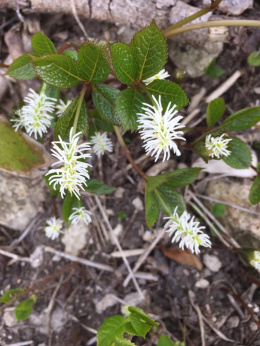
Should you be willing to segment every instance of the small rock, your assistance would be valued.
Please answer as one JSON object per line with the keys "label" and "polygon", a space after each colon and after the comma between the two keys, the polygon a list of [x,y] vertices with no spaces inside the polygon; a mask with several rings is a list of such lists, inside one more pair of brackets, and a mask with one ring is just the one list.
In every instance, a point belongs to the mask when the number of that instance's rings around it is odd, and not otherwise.
{"label": "small rock", "polygon": [[3,319],[4,322],[7,327],[12,327],[16,325],[18,323],[15,316],[15,308],[8,308],[4,310]]}
{"label": "small rock", "polygon": [[213,255],[205,254],[203,257],[203,262],[207,268],[213,272],[218,272],[221,267],[222,267],[222,263],[220,261],[217,257]]}
{"label": "small rock", "polygon": [[[123,225],[120,223],[118,223],[116,227],[113,229],[113,233],[117,239],[119,237],[123,230]],[[114,245],[114,241],[112,237],[110,236],[111,241]]]}
{"label": "small rock", "polygon": [[43,262],[43,251],[42,246],[37,246],[34,251],[30,256],[31,264],[32,267],[35,268],[40,267]]}
{"label": "small rock", "polygon": [[143,201],[139,198],[141,197],[136,197],[132,202],[133,205],[137,211],[143,211],[144,209]]}
{"label": "small rock", "polygon": [[124,194],[125,189],[121,187],[118,187],[115,192],[114,194],[115,198],[122,198]]}
{"label": "small rock", "polygon": [[[126,304],[126,305],[135,306],[141,305],[144,306],[149,305],[150,300],[150,296],[149,296],[147,291],[143,290],[145,291],[142,291],[143,294],[143,298],[140,297],[139,293],[135,292],[127,295],[123,299]],[[123,315],[124,313],[124,309],[125,305],[121,305],[121,311]]]}
{"label": "small rock", "polygon": [[227,321],[227,326],[229,329],[238,327],[240,321],[238,316],[231,316]]}
{"label": "small rock", "polygon": [[[244,1],[238,0],[222,0],[218,7],[220,10],[231,15],[239,15],[249,8],[253,8],[253,0],[242,0]],[[209,0],[203,0],[203,4],[206,5],[208,5],[212,2]]]}
{"label": "small rock", "polygon": [[86,246],[87,242],[87,238],[86,236],[88,232],[89,234],[89,227],[82,222],[79,222],[79,223],[75,225],[71,225],[65,232],[64,236],[62,238],[62,242],[65,246],[65,252],[74,256],[78,256],[78,255],[82,249]]}
{"label": "small rock", "polygon": [[109,293],[110,294],[106,294],[100,301],[96,303],[95,308],[96,306],[96,312],[99,314],[103,313],[106,309],[113,306],[119,302],[116,300],[114,295]]}
{"label": "small rock", "polygon": [[255,324],[252,320],[249,325],[251,331],[256,332],[258,329],[257,324],[256,326],[256,322]]}
{"label": "small rock", "polygon": [[209,285],[209,281],[205,279],[200,279],[200,280],[196,282],[195,287],[203,289],[206,289]]}

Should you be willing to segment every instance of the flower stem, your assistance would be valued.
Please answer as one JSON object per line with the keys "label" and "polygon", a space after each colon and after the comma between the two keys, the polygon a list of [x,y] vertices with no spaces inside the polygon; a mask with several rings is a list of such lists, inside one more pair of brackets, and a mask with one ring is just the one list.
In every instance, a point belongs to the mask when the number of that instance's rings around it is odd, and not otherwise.
{"label": "flower stem", "polygon": [[189,16],[180,21],[173,25],[169,27],[163,31],[164,35],[173,30],[183,26],[183,25],[187,24],[200,17],[201,17],[209,12],[214,10],[220,3],[223,0],[214,0],[209,7],[205,7],[205,8],[198,11],[192,15]]}
{"label": "flower stem", "polygon": [[123,150],[125,155],[130,163],[131,163],[132,167],[136,170],[143,179],[148,180],[148,176],[138,167],[131,155],[127,148],[123,138],[120,132],[119,127],[115,126],[114,125],[114,129],[119,142]]}
{"label": "flower stem", "polygon": [[83,87],[81,91],[77,106],[75,117],[73,125],[72,137],[76,134],[78,121],[82,104],[84,99],[85,93],[87,89],[88,85],[87,83],[84,83]]}
{"label": "flower stem", "polygon": [[164,35],[166,38],[189,31],[195,30],[212,27],[225,26],[245,26],[260,27],[260,21],[256,20],[219,20],[217,21],[213,21],[198,23],[187,25],[187,26],[174,29],[168,31],[165,33],[164,31]]}

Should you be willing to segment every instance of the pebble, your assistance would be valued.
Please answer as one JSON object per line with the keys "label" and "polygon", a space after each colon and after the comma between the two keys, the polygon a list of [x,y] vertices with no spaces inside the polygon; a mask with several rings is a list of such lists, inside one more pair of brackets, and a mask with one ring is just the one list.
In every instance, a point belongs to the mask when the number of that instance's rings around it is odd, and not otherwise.
{"label": "pebble", "polygon": [[205,279],[200,279],[200,280],[196,282],[195,287],[203,289],[206,289],[209,285],[209,281]]}
{"label": "pebble", "polygon": [[113,306],[118,303],[118,301],[115,296],[116,295],[112,294],[108,293],[110,294],[106,294],[100,301],[95,304],[96,310],[96,311],[98,314],[102,314],[106,309]]}
{"label": "pebble", "polygon": [[133,205],[137,211],[143,211],[144,209],[143,201],[139,198],[141,197],[136,197],[132,202]]}
{"label": "pebble", "polygon": [[207,268],[213,272],[218,272],[221,267],[222,267],[222,263],[220,261],[217,257],[213,255],[205,254],[203,257],[203,262]]}
{"label": "pebble", "polygon": [[227,326],[229,329],[238,327],[240,321],[238,316],[231,316],[227,321]]}
{"label": "pebble", "polygon": [[118,187],[115,192],[114,194],[115,198],[122,198],[124,194],[125,189],[121,187]]}

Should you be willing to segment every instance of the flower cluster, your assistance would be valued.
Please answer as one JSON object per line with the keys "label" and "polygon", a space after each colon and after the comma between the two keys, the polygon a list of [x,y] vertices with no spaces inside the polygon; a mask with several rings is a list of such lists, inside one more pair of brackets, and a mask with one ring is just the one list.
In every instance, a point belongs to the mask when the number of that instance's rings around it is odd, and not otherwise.
{"label": "flower cluster", "polygon": [[191,215],[185,211],[183,213],[180,217],[177,213],[178,206],[176,207],[172,216],[164,218],[169,220],[165,227],[170,227],[166,231],[170,236],[174,235],[171,242],[179,242],[180,240],[179,247],[183,250],[185,245],[193,253],[195,252],[197,255],[200,251],[198,246],[211,247],[211,242],[208,235],[203,232],[204,226],[199,226],[199,222],[194,221],[194,215],[191,219]]}
{"label": "flower cluster", "polygon": [[14,124],[15,132],[19,129],[24,127],[26,131],[30,136],[33,134],[37,140],[38,136],[42,137],[43,133],[46,133],[48,128],[51,124],[52,117],[51,114],[55,108],[56,99],[48,97],[42,91],[39,95],[33,90],[29,88],[29,93],[27,97],[25,97],[24,102],[28,104],[24,106],[16,112],[17,118],[11,120]]}
{"label": "flower cluster", "polygon": [[96,155],[100,157],[101,156],[103,155],[105,151],[112,152],[113,150],[113,145],[111,139],[109,139],[106,132],[105,131],[102,135],[100,132],[96,132],[95,135],[90,138],[90,141],[93,146],[93,150]]}
{"label": "flower cluster", "polygon": [[59,164],[63,166],[60,168],[52,169],[45,175],[51,175],[49,181],[49,182],[55,189],[57,184],[60,186],[60,192],[63,199],[67,189],[71,194],[72,193],[78,198],[80,198],[80,189],[84,190],[84,185],[87,186],[86,181],[89,177],[88,169],[91,165],[84,161],[92,155],[85,152],[91,149],[89,143],[85,143],[78,145],[79,138],[81,133],[80,132],[74,135],[73,134],[73,128],[71,128],[69,138],[69,142],[63,141],[59,135],[59,141],[52,142],[53,146],[52,155],[58,159],[52,166]]}
{"label": "flower cluster", "polygon": [[91,212],[87,211],[84,206],[79,208],[75,208],[71,209],[74,211],[69,217],[69,221],[73,224],[78,224],[79,221],[83,221],[87,226],[90,222],[91,224]]}
{"label": "flower cluster", "polygon": [[58,238],[59,234],[62,233],[63,221],[54,217],[53,217],[46,221],[46,223],[47,225],[44,230],[47,237],[53,240],[57,238]]}
{"label": "flower cluster", "polygon": [[207,134],[205,141],[205,145],[206,149],[212,152],[209,156],[213,158],[221,158],[222,156],[226,157],[230,155],[231,151],[227,150],[228,144],[233,139],[224,139],[225,134],[220,135],[222,136],[216,137],[212,137],[212,135],[210,133],[208,136]]}
{"label": "flower cluster", "polygon": [[142,81],[147,85],[148,85],[154,81],[155,80],[159,80],[168,78],[170,76],[168,72],[164,69],[162,70],[155,75],[151,77],[144,80]]}
{"label": "flower cluster", "polygon": [[163,152],[163,162],[167,157],[167,161],[170,157],[170,150],[172,149],[174,153],[178,156],[181,154],[174,140],[177,139],[186,140],[181,136],[184,132],[179,130],[184,127],[179,122],[183,117],[179,115],[175,117],[178,111],[176,109],[176,105],[171,106],[171,102],[169,103],[165,112],[163,114],[163,108],[161,102],[161,95],[158,100],[158,102],[154,96],[152,96],[155,106],[149,104],[143,103],[147,107],[143,107],[144,113],[138,113],[139,117],[138,122],[139,124],[138,129],[141,130],[140,133],[141,137],[144,141],[144,147],[147,155],[151,153],[153,157],[156,153],[155,162],[158,160],[160,154]]}
{"label": "flower cluster", "polygon": [[260,272],[260,251],[253,251],[253,255],[250,261],[250,263],[256,270]]}

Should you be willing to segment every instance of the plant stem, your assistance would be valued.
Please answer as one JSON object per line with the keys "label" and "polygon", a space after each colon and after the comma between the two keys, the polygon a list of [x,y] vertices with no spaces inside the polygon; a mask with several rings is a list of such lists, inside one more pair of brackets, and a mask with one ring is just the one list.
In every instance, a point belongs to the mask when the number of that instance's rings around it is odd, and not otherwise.
{"label": "plant stem", "polygon": [[72,137],[76,134],[77,126],[80,112],[81,108],[88,85],[87,83],[84,83],[83,87],[81,91],[80,96],[78,101],[76,113],[73,125]]}
{"label": "plant stem", "polygon": [[8,68],[11,66],[3,63],[0,63],[0,67],[4,68]]}
{"label": "plant stem", "polygon": [[256,20],[220,20],[216,21],[213,21],[198,23],[187,25],[187,26],[167,31],[168,32],[163,34],[166,38],[189,31],[195,30],[212,27],[225,26],[245,26],[260,27],[260,21]]}
{"label": "plant stem", "polygon": [[219,4],[222,0],[214,0],[209,7],[205,7],[205,8],[200,10],[192,15],[191,15],[187,17],[173,25],[169,27],[163,31],[164,35],[173,30],[183,26],[183,25],[187,24],[200,17],[201,17],[209,12],[213,11]]}
{"label": "plant stem", "polygon": [[115,126],[114,125],[114,129],[119,142],[123,150],[125,155],[132,166],[138,173],[143,179],[148,180],[148,176],[138,167],[131,155],[127,148],[123,138],[120,132],[119,127]]}
{"label": "plant stem", "polygon": [[65,50],[70,47],[72,47],[77,51],[79,48],[80,47],[75,44],[71,42],[66,42],[57,50],[57,54],[60,54]]}

